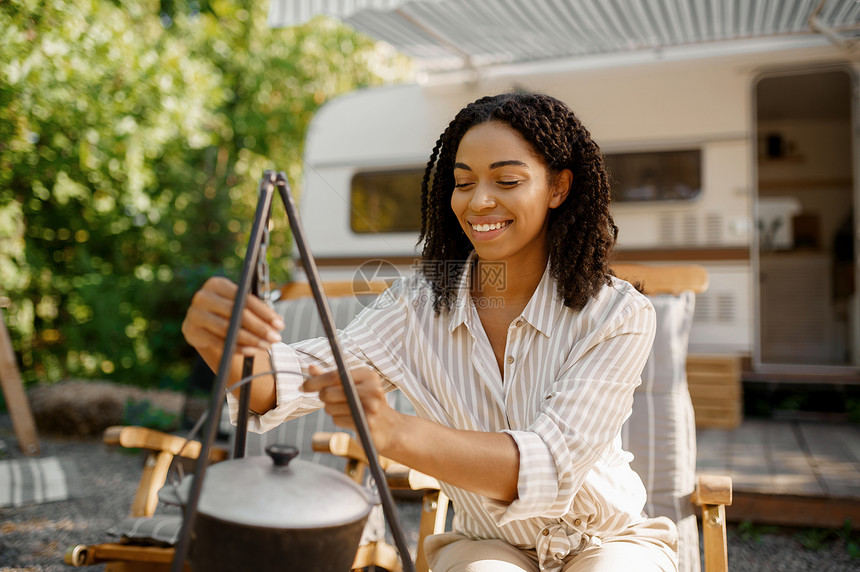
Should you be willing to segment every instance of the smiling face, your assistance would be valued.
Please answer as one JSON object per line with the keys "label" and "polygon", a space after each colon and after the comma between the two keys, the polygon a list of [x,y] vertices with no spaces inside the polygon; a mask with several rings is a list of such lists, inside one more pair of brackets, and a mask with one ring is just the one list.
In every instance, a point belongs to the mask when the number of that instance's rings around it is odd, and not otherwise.
{"label": "smiling face", "polygon": [[569,169],[551,176],[544,161],[517,131],[505,123],[494,121],[477,125],[466,132],[457,149],[453,173],[455,185],[451,198],[451,207],[461,226],[473,245],[479,258],[485,261],[505,261],[513,268],[523,268],[534,265],[542,272],[548,257],[547,236],[549,210],[562,204],[568,193],[572,177]]}

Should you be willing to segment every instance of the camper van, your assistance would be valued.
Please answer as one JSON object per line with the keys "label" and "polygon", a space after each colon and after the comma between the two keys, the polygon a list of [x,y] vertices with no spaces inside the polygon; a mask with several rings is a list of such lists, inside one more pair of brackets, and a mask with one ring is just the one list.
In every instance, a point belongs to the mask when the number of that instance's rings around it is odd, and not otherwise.
{"label": "camper van", "polygon": [[695,263],[706,267],[711,287],[697,298],[690,347],[692,353],[739,356],[754,373],[860,379],[860,312],[857,295],[857,88],[858,67],[849,52],[818,37],[774,37],[749,40],[503,66],[434,75],[419,83],[361,90],[330,101],[317,113],[307,135],[300,205],[309,243],[324,278],[359,279],[413,272],[418,253],[420,179],[427,159],[444,126],[463,105],[483,95],[516,89],[535,90],[563,99],[581,119],[604,151],[613,189],[613,214],[619,229],[616,260],[649,264]]}

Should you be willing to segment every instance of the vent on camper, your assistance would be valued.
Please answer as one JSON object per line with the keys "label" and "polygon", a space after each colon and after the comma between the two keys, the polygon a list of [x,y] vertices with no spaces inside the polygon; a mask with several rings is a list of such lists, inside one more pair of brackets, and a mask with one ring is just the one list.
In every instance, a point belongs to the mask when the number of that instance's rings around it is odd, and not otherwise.
{"label": "vent on camper", "polygon": [[659,243],[662,245],[674,245],[676,242],[676,226],[674,213],[668,212],[660,213],[659,220]]}
{"label": "vent on camper", "polygon": [[723,216],[719,213],[709,213],[705,215],[705,239],[706,243],[715,245],[723,243]]}
{"label": "vent on camper", "polygon": [[682,234],[684,243],[691,245],[699,244],[699,229],[698,218],[695,213],[686,213],[683,218],[683,230]]}
{"label": "vent on camper", "polygon": [[737,310],[737,302],[735,298],[735,294],[731,292],[707,292],[697,295],[693,322],[706,323],[720,323],[724,324],[733,322],[736,318]]}
{"label": "vent on camper", "polygon": [[702,215],[700,213],[692,212],[681,213],[677,212],[664,212],[659,214],[658,225],[658,241],[661,246],[686,246],[719,245],[724,241],[723,231],[724,219],[720,213],[709,213]]}

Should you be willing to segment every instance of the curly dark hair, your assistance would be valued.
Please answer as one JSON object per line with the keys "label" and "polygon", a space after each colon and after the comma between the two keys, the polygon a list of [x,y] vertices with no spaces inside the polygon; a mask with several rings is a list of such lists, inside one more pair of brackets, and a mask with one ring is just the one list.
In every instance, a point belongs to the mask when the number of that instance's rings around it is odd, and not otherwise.
{"label": "curly dark hair", "polygon": [[456,289],[463,267],[451,272],[429,272],[430,265],[437,269],[439,261],[453,262],[466,260],[473,247],[449,205],[455,182],[453,174],[455,158],[462,137],[473,126],[492,121],[503,122],[519,132],[545,162],[551,180],[566,168],[574,174],[570,191],[563,204],[550,211],[548,235],[550,274],[557,282],[559,294],[566,306],[579,310],[610,281],[610,256],[619,231],[610,213],[610,186],[601,151],[581,122],[565,104],[554,98],[540,93],[506,93],[481,98],[462,109],[450,123],[436,143],[427,164],[421,186],[422,221],[419,242],[424,241],[422,260],[425,275],[434,291],[433,307],[437,314],[444,308],[449,308],[456,298]]}

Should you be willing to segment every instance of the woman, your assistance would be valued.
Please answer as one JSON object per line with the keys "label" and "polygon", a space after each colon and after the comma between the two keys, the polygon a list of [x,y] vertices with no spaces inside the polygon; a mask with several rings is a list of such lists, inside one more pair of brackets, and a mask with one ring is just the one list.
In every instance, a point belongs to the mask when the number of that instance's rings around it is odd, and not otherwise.
{"label": "woman", "polygon": [[[454,532],[428,538],[425,547],[433,571],[546,570],[676,570],[676,530],[668,518],[648,519],[642,516],[645,494],[639,477],[629,468],[630,455],[621,449],[620,429],[631,411],[633,394],[653,340],[655,325],[652,305],[629,284],[611,276],[608,264],[617,231],[609,211],[609,185],[599,149],[574,114],[562,102],[541,94],[507,94],[479,99],[459,112],[435,145],[422,182],[422,274],[396,283],[340,333],[378,453],[438,478],[456,507]],[[338,425],[352,428],[352,419],[336,372],[330,371],[330,352],[326,340],[312,340],[291,346],[274,344],[276,370],[302,370],[314,376],[303,383],[299,376],[279,375],[253,384],[251,429],[262,431],[322,405]],[[236,286],[223,279],[211,279],[194,298],[183,327],[186,338],[214,368],[219,361]],[[284,324],[260,301],[252,298],[244,315],[238,354],[265,353]],[[387,404],[385,391],[399,387],[416,408],[417,416],[402,415]],[[238,380],[242,356],[236,356],[233,374]],[[227,396],[235,416],[236,398]]]}

